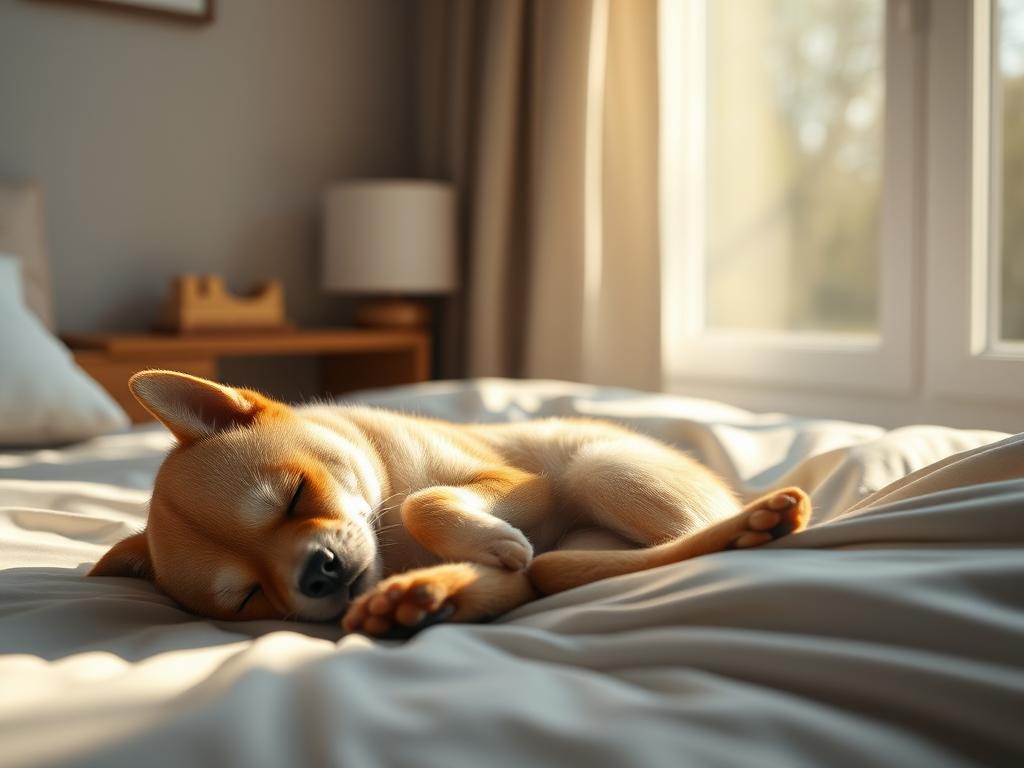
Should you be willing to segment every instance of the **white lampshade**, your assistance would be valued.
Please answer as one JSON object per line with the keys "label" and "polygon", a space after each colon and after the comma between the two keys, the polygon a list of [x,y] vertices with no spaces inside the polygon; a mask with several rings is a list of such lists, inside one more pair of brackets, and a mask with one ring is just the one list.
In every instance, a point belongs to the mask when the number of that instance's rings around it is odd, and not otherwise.
{"label": "white lampshade", "polygon": [[333,291],[399,294],[436,294],[450,292],[457,287],[456,265],[455,194],[451,185],[443,182],[422,180],[362,180],[334,184],[325,193],[322,284],[324,289]]}

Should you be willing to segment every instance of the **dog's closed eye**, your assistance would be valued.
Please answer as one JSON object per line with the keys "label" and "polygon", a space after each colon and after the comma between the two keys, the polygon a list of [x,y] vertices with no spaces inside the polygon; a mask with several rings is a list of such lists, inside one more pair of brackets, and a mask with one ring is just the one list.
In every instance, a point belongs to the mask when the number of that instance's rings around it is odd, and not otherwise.
{"label": "dog's closed eye", "polygon": [[287,514],[290,516],[294,515],[296,506],[306,483],[306,479],[303,477],[299,482],[294,494],[289,503],[287,510]]}
{"label": "dog's closed eye", "polygon": [[261,587],[260,585],[256,585],[247,595],[239,606],[236,612],[241,613],[244,609],[248,602],[260,591]]}

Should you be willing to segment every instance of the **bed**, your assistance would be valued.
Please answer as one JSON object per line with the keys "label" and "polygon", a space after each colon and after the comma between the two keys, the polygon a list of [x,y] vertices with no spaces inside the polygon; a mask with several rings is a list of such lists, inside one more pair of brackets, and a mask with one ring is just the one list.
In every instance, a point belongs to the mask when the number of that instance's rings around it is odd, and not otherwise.
{"label": "bed", "polygon": [[811,529],[755,551],[727,552],[595,584],[535,602],[485,626],[435,626],[405,643],[374,641],[323,624],[215,622],[190,615],[142,580],[82,578],[91,564],[114,542],[141,527],[154,473],[171,439],[157,426],[118,431],[66,447],[0,452],[0,765],[429,766],[658,765],[769,766],[946,766],[1023,764],[1024,753],[1024,436],[923,426],[890,431],[867,425],[750,413],[721,403],[555,382],[478,381],[438,383],[360,394],[358,401],[456,420],[487,421],[574,414],[614,419],[684,447],[724,476],[747,497],[789,483],[811,491],[816,509]]}

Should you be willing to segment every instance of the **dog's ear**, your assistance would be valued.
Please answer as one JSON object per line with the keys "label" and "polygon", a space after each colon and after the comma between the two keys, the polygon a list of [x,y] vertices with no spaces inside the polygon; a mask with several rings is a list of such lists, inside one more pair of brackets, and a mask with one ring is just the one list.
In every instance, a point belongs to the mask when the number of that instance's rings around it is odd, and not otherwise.
{"label": "dog's ear", "polygon": [[249,424],[270,402],[255,392],[234,388],[178,372],[159,370],[147,370],[135,374],[129,381],[129,386],[136,399],[174,434],[183,446],[230,427]]}
{"label": "dog's ear", "polygon": [[111,548],[94,566],[87,576],[119,576],[140,578],[152,580],[152,564],[145,530],[120,541]]}

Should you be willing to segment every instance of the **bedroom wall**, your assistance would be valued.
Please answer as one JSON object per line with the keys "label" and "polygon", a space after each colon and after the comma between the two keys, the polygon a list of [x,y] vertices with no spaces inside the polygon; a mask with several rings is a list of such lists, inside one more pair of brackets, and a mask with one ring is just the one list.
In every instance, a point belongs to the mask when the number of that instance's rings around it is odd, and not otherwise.
{"label": "bedroom wall", "polygon": [[305,325],[339,323],[347,317],[346,299],[322,295],[317,285],[319,195],[327,181],[339,177],[409,174],[414,168],[411,108],[412,4],[398,0],[217,0],[215,22],[198,27],[80,5],[36,0],[0,0],[0,177],[39,179],[47,193],[48,231],[59,327],[63,330],[146,328],[151,322],[170,275],[184,271],[222,272],[235,290],[270,275],[285,280],[290,315]]}

